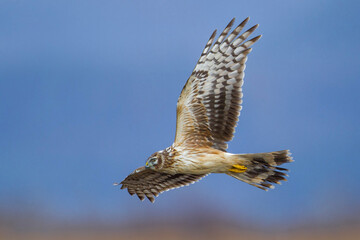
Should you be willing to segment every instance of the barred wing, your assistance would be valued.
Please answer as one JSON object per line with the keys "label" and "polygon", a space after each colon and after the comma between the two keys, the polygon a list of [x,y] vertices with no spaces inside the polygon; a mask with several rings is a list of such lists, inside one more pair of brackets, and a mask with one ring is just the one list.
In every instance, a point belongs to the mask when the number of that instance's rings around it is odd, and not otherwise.
{"label": "barred wing", "polygon": [[234,29],[232,33],[227,36],[235,20],[233,18],[212,46],[216,34],[216,30],[210,37],[195,68],[183,89],[178,101],[177,108],[177,125],[175,141],[175,145],[183,145],[191,147],[202,146],[209,146],[226,152],[227,146],[227,142],[233,138],[234,131],[240,114],[242,99],[242,87],[247,56],[251,51],[251,47],[256,41],[260,39],[261,35],[246,41],[249,36],[259,25],[256,25],[238,36],[241,31],[250,18],[247,18]]}
{"label": "barred wing", "polygon": [[154,202],[156,197],[161,193],[172,189],[181,187],[189,185],[198,181],[206,175],[188,174],[171,174],[163,173],[151,170],[144,167],[140,167],[128,176],[119,184],[114,185],[118,185],[122,184],[121,189],[127,188],[130,195],[136,194],[141,201],[146,197],[152,202]]}

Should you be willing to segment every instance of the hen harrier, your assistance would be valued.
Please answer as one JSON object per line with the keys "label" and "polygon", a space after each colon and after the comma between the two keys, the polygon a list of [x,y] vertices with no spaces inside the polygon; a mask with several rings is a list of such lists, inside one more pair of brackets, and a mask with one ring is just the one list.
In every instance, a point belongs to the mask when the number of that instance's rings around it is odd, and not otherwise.
{"label": "hen harrier", "polygon": [[264,190],[274,188],[273,184],[279,184],[281,180],[286,180],[286,169],[278,166],[284,163],[291,162],[290,152],[286,150],[265,153],[245,154],[234,154],[225,152],[228,146],[226,142],[232,140],[235,128],[240,114],[242,99],[242,87],[247,56],[251,51],[251,46],[260,39],[261,35],[246,41],[249,36],[258,26],[257,24],[238,36],[249,19],[248,17],[228,35],[235,19],[230,22],[213,45],[216,33],[215,29],[204,49],[196,66],[183,89],[177,103],[177,117],[175,141],[170,147],[152,154],[147,160],[146,165],[137,169],[116,186],[122,184],[121,189],[127,188],[131,195],[135,194],[142,200],[146,197],[153,203],[156,196],[165,191],[194,183],[210,173],[224,173],[237,179]]}

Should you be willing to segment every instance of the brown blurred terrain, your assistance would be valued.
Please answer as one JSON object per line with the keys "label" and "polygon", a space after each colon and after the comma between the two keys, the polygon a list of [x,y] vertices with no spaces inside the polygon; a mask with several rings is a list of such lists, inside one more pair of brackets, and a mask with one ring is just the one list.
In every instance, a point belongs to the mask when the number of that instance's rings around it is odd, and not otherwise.
{"label": "brown blurred terrain", "polygon": [[44,219],[40,219],[36,217],[14,217],[0,218],[0,240],[58,240],[62,239],[75,240],[108,240],[137,239],[141,240],[162,239],[204,239],[208,240],[215,239],[245,239],[249,240],[262,239],[315,239],[319,240],[326,239],[360,239],[360,221],[356,218],[351,218],[339,220],[332,220],[327,224],[311,223],[311,221],[305,224],[283,228],[277,224],[276,227],[256,227],[234,222],[230,220],[220,219],[215,216],[212,218],[206,217],[183,219],[163,220],[155,220],[151,217],[143,221],[132,221],[119,223],[99,222],[94,221],[80,222],[75,223],[71,222],[59,222],[54,220]]}

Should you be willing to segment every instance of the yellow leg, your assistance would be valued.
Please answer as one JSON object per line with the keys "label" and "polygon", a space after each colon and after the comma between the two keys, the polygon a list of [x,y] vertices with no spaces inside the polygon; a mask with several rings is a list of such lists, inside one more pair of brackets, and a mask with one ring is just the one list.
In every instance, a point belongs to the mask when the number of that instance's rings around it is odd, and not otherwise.
{"label": "yellow leg", "polygon": [[229,171],[237,173],[242,173],[246,171],[247,169],[247,167],[242,165],[235,164],[235,166],[234,164],[230,170],[229,168]]}

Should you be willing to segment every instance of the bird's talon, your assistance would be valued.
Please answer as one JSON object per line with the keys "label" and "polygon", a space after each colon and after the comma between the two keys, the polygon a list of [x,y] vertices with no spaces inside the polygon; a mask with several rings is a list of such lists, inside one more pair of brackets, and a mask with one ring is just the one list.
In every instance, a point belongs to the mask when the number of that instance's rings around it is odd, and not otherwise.
{"label": "bird's talon", "polygon": [[247,167],[242,165],[236,164],[235,165],[234,164],[230,170],[229,168],[229,171],[237,173],[242,173],[246,171],[247,169]]}

